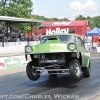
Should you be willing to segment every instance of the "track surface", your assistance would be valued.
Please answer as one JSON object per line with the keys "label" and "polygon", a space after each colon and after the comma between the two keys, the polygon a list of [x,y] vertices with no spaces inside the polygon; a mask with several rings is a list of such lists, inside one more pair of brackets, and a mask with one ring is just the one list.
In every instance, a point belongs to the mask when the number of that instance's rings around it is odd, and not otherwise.
{"label": "track surface", "polygon": [[[42,73],[42,74],[39,80],[35,81],[33,81],[29,80],[27,76],[25,71],[13,74],[6,75],[0,76],[0,100],[32,100],[30,99],[35,100],[100,100],[95,98],[100,94],[100,58],[96,58],[91,60],[91,77],[89,78],[83,78],[79,81],[76,81],[72,79],[70,75],[66,73],[67,74],[58,75],[57,78],[50,78],[47,72]],[[59,97],[56,96],[59,95]]]}

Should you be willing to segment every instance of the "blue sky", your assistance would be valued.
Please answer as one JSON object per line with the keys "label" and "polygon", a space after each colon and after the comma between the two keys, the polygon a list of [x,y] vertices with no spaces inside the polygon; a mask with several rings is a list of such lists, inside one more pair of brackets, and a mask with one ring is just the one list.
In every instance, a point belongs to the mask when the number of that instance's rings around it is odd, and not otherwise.
{"label": "blue sky", "polygon": [[54,18],[54,17],[58,18],[62,18],[67,17],[65,18],[73,19],[79,15],[82,14],[80,15],[87,16],[91,16],[91,17],[99,15],[100,17],[100,0],[32,0],[33,2],[33,14],[35,14],[43,16],[50,18]]}

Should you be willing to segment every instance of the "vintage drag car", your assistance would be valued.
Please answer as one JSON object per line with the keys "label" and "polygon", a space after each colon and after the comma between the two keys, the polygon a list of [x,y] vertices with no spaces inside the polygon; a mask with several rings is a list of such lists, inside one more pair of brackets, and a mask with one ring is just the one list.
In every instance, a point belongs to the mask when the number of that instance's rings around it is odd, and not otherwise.
{"label": "vintage drag car", "polygon": [[57,73],[60,73],[69,72],[73,78],[77,80],[81,79],[82,74],[85,77],[90,77],[91,66],[90,65],[90,53],[86,50],[83,42],[80,36],[76,35],[77,34],[73,34],[69,33],[71,34],[64,34],[48,35],[41,38],[40,44],[38,44],[34,46],[30,45],[26,45],[25,48],[25,55],[27,60],[27,55],[31,55],[30,56],[32,60],[27,64],[26,71],[27,75],[30,80],[35,80],[39,79],[40,76],[42,72],[46,70],[51,77],[57,76]]}

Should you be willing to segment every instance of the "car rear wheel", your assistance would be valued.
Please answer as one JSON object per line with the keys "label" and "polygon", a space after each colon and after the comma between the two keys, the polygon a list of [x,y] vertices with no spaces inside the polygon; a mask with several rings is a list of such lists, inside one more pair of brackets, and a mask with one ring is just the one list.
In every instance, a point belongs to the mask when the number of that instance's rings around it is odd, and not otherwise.
{"label": "car rear wheel", "polygon": [[77,80],[81,79],[81,67],[79,61],[76,59],[72,59],[70,62],[69,66],[69,70],[72,77]]}
{"label": "car rear wheel", "polygon": [[83,76],[86,77],[90,77],[91,73],[91,68],[90,63],[88,67],[84,67],[82,70],[83,72]]}
{"label": "car rear wheel", "polygon": [[29,79],[34,81],[39,79],[40,77],[40,71],[36,71],[34,68],[36,65],[32,63],[32,61],[28,63],[26,68],[26,72]]}

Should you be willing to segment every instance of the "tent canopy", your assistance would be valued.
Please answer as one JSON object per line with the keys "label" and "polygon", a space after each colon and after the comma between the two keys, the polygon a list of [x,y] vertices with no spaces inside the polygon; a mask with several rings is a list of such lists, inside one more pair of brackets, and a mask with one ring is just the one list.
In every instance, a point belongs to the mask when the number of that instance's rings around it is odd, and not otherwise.
{"label": "tent canopy", "polygon": [[88,32],[87,31],[87,35],[92,36],[100,36],[100,29],[96,27],[95,28]]}

